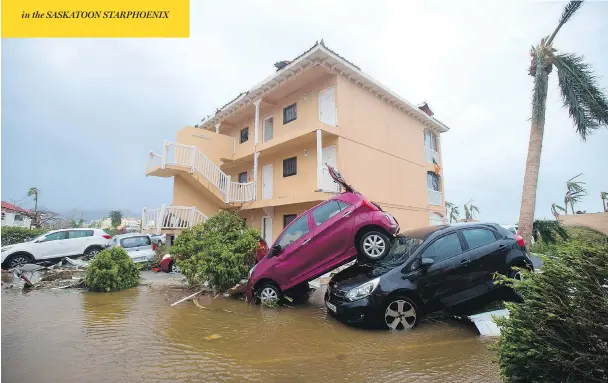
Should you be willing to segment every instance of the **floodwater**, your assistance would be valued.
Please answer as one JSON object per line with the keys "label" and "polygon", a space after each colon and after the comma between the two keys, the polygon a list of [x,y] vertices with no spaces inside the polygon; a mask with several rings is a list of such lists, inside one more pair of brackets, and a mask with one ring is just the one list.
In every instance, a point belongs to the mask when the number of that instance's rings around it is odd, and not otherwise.
{"label": "floodwater", "polygon": [[27,293],[13,290],[2,291],[1,366],[3,382],[299,382],[498,382],[499,378],[493,352],[488,349],[491,343],[480,339],[474,328],[452,320],[424,320],[414,331],[394,332],[351,328],[326,315],[322,290],[315,292],[308,304],[291,308],[267,309],[249,305],[240,300],[199,296],[197,300],[203,309],[190,302],[185,302],[174,307],[169,305],[190,293],[178,290],[160,291],[145,286],[115,293],[91,293],[78,290],[40,290]]}

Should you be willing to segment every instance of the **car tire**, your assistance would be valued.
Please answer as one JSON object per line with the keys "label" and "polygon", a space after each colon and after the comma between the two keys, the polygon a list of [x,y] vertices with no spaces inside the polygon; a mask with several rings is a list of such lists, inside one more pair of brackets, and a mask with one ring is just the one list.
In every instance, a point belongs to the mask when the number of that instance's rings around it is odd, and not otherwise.
{"label": "car tire", "polygon": [[181,271],[179,267],[175,262],[176,261],[171,261],[169,265],[168,266],[168,272],[171,273],[175,274],[176,273],[181,273]]}
{"label": "car tire", "polygon": [[87,248],[83,254],[85,256],[89,258],[93,258],[103,250],[100,246],[91,246]]}
{"label": "car tire", "polygon": [[10,269],[30,263],[34,263],[34,258],[30,255],[26,253],[17,253],[7,257],[7,258],[5,262],[7,269]]}
{"label": "car tire", "polygon": [[390,241],[388,236],[380,231],[373,230],[364,233],[359,240],[358,248],[359,252],[365,259],[373,261],[382,259],[390,251]]}
{"label": "car tire", "polygon": [[[509,274],[508,272],[508,277],[512,279],[516,279],[522,281],[523,281],[523,276],[520,270],[510,269]],[[520,292],[518,292],[515,288],[511,289],[511,290],[515,297],[517,301],[521,301],[522,298]]]}
{"label": "car tire", "polygon": [[383,308],[381,322],[384,328],[391,330],[403,330],[415,328],[418,324],[421,314],[415,302],[410,298],[403,296],[396,296],[389,299],[388,303]]}
{"label": "car tire", "polygon": [[256,297],[260,304],[271,307],[277,305],[282,299],[282,294],[279,288],[275,284],[271,283],[264,283],[256,292]]}

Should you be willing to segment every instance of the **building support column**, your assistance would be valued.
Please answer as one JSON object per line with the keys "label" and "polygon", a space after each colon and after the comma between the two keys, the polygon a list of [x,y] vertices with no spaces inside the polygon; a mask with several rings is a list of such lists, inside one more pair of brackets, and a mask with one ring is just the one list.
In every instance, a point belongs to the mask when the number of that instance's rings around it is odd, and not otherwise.
{"label": "building support column", "polygon": [[255,109],[254,130],[255,130],[254,135],[254,144],[258,146],[259,138],[259,115],[261,99],[257,99],[259,100],[254,101]]}
{"label": "building support column", "polygon": [[258,158],[260,153],[255,151],[254,156],[253,179],[254,185],[254,197],[253,195],[254,200],[257,200],[258,182]]}
{"label": "building support column", "polygon": [[322,132],[319,128],[316,132],[317,157],[317,188],[318,190],[322,190],[322,170],[323,166],[322,159]]}
{"label": "building support column", "polygon": [[220,134],[219,133],[220,129],[221,126],[221,123],[217,123],[216,125],[215,123],[216,133]]}

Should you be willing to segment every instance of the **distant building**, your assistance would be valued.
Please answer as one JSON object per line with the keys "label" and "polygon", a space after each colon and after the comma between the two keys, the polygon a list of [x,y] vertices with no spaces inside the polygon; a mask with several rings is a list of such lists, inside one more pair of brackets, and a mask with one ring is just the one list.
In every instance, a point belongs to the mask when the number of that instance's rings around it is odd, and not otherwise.
{"label": "distant building", "polygon": [[[141,222],[140,218],[127,217],[123,217],[121,223],[116,229],[126,232],[136,232],[140,230]],[[93,221],[91,224],[92,227],[98,227],[102,229],[113,229],[112,225],[111,218],[108,217],[101,220]]]}
{"label": "distant building", "polygon": [[25,209],[13,204],[1,200],[1,226],[18,227],[30,227],[32,211]]}

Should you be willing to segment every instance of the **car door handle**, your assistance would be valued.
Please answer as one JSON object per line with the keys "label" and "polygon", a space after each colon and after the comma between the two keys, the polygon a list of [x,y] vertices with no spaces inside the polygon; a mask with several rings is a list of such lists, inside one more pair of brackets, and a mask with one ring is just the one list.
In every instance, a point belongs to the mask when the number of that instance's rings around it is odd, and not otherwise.
{"label": "car door handle", "polygon": [[310,238],[308,239],[303,242],[301,246],[303,246],[310,242],[311,239]]}
{"label": "car door handle", "polygon": [[351,214],[353,210],[349,210],[351,211],[346,212],[343,217],[347,217]]}
{"label": "car door handle", "polygon": [[498,248],[499,250],[503,250],[507,248],[507,245],[503,244],[501,244]]}
{"label": "car door handle", "polygon": [[461,263],[462,265],[466,265],[470,263],[470,260],[466,259],[462,260]]}

